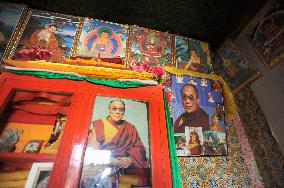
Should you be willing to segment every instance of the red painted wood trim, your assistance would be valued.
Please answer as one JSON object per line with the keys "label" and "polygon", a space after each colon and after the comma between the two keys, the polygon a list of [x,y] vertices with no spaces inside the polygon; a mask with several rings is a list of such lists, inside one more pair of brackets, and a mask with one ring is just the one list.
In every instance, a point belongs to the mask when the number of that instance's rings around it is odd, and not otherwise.
{"label": "red painted wood trim", "polygon": [[[172,187],[171,173],[170,166],[167,134],[162,89],[158,86],[151,86],[136,88],[122,89],[92,84],[84,81],[74,81],[62,79],[46,79],[13,74],[4,72],[0,77],[0,83],[3,83],[0,89],[0,111],[4,107],[10,94],[13,89],[66,92],[73,93],[72,100],[67,123],[64,130],[58,152],[56,156],[47,156],[36,154],[29,154],[33,160],[45,161],[50,159],[54,160],[54,164],[49,183],[49,188],[54,187],[78,187],[80,179],[82,166],[89,127],[91,120],[95,98],[97,95],[112,96],[144,101],[148,103],[149,117],[150,145],[150,152],[152,176],[152,187],[156,188],[163,187]],[[5,158],[0,157],[5,162],[9,163],[8,158],[9,155],[16,155],[15,158],[22,156],[20,155],[8,153],[1,155]],[[27,160],[24,156],[22,159]]]}

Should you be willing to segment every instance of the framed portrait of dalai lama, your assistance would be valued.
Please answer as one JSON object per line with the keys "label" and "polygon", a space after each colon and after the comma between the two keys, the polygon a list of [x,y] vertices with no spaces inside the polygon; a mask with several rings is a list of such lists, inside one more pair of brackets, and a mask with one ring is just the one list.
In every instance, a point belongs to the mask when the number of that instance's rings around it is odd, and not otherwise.
{"label": "framed portrait of dalai lama", "polygon": [[[81,187],[92,187],[95,185],[110,187],[119,187],[123,184],[128,184],[132,186],[151,186],[151,177],[149,151],[149,135],[147,103],[130,99],[105,96],[97,96],[95,100],[94,111],[89,131],[80,184]],[[109,172],[108,176],[104,178],[104,174],[106,170]],[[92,156],[98,156],[95,158]]]}
{"label": "framed portrait of dalai lama", "polygon": [[66,181],[77,187],[92,187],[96,186],[103,187],[120,187],[123,185],[130,187],[158,187],[162,185],[164,187],[171,187],[171,176],[167,133],[163,97],[163,91],[160,87],[152,86],[133,88],[117,88],[88,84],[84,89],[85,95],[89,97],[79,102],[86,108],[78,116],[86,117],[80,123],[75,131],[76,135],[69,164],[69,173],[73,176],[68,176]]}
{"label": "framed portrait of dalai lama", "polygon": [[196,77],[172,75],[171,93],[172,97],[171,104],[171,113],[173,121],[173,127],[176,146],[177,156],[210,156],[227,155],[226,128],[225,124],[224,103],[222,95],[222,84],[218,81],[205,78],[200,78]]}

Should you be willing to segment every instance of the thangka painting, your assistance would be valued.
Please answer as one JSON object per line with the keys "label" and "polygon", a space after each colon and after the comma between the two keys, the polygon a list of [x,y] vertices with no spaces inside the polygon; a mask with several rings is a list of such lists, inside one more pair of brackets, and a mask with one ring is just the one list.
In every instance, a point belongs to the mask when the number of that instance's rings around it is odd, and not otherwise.
{"label": "thangka painting", "polygon": [[218,75],[222,76],[225,81],[226,81],[230,88],[234,93],[237,93],[243,87],[259,77],[261,75],[260,74],[257,69],[243,54],[240,50],[232,41],[228,39],[218,51],[217,55],[214,60],[216,61],[214,63],[215,71]]}
{"label": "thangka painting", "polygon": [[84,22],[81,34],[79,43],[77,47],[76,56],[96,58],[121,59],[121,63],[126,54],[126,46],[128,35],[128,26],[112,23],[105,22],[97,20],[92,20],[86,19]]}
{"label": "thangka painting", "polygon": [[210,59],[209,54],[209,47],[208,43],[176,35],[175,38],[175,50],[176,60],[175,58],[176,63],[176,67],[182,69],[194,71],[205,73],[210,73],[211,71]]}
{"label": "thangka painting", "polygon": [[16,26],[20,24],[21,16],[21,14],[23,18],[26,8],[25,10],[26,5],[20,5],[4,3],[0,3],[0,60],[5,57],[4,52],[6,55],[8,50],[7,48],[9,43],[13,43],[14,42],[11,38],[12,35],[15,30]]}
{"label": "thangka painting", "polygon": [[248,38],[258,55],[267,68],[271,68],[275,65],[279,63],[284,61],[284,10],[282,5],[282,9],[278,8],[278,4],[276,4],[275,7],[263,16],[261,18],[248,33]]}
{"label": "thangka painting", "polygon": [[170,103],[173,123],[174,136],[176,145],[177,156],[212,156],[227,155],[227,144],[224,107],[224,103],[222,95],[222,86],[220,82],[215,80],[193,77],[172,75],[171,82],[171,86],[167,89],[171,91],[172,99]]}
{"label": "thangka painting", "polygon": [[171,39],[170,34],[165,33],[147,29],[134,26],[132,30],[131,50],[130,59],[130,66],[135,66],[136,63],[142,63],[142,64],[146,63],[151,66],[153,66],[162,65],[162,66],[166,65],[170,66],[171,64]]}
{"label": "thangka painting", "polygon": [[54,62],[63,62],[65,58],[70,56],[70,52],[73,44],[76,33],[77,26],[79,22],[79,18],[60,14],[35,10],[31,10],[28,17],[26,21],[27,24],[23,28],[23,32],[16,47],[15,51],[13,54],[13,58],[19,60],[44,60]]}

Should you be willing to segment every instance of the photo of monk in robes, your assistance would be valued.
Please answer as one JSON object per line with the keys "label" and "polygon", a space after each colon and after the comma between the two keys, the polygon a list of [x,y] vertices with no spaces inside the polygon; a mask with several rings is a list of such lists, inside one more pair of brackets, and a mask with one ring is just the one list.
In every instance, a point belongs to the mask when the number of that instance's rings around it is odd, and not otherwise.
{"label": "photo of monk in robes", "polygon": [[[144,186],[149,186],[150,172],[149,150],[148,135],[147,108],[145,103],[134,101],[127,99],[122,99],[98,96],[95,103],[95,111],[97,103],[100,107],[100,99],[108,99],[107,115],[96,118],[96,114],[93,115],[92,127],[90,130],[81,179],[81,187],[121,187]],[[132,110],[131,106],[136,106],[139,105],[145,109],[144,115],[144,126],[135,126],[134,124],[124,120],[124,115]],[[135,117],[128,116],[127,120]],[[139,124],[136,117],[134,122]],[[138,112],[131,112],[132,116]],[[93,159],[101,157],[101,161],[98,159]],[[143,142],[140,137],[141,135],[143,139]],[[144,147],[144,142],[147,148]],[[137,114],[141,115],[141,112]]]}

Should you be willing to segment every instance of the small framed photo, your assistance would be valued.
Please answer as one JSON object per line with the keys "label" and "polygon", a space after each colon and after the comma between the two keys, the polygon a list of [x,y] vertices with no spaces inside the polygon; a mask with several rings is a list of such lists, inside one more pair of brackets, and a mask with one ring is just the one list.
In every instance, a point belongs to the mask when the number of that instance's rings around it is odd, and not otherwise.
{"label": "small framed photo", "polygon": [[40,149],[42,144],[43,144],[43,140],[32,140],[28,142],[25,146],[23,150],[24,153],[38,153]]}
{"label": "small framed photo", "polygon": [[49,179],[53,165],[53,163],[51,162],[48,162],[44,163],[33,163],[32,167],[30,172],[26,183],[25,188],[45,187],[47,187]]}

